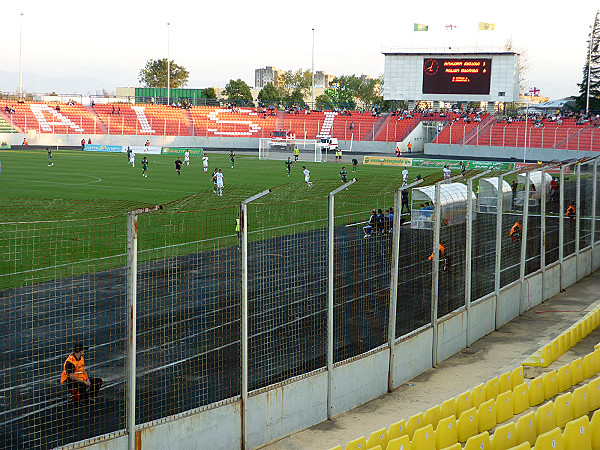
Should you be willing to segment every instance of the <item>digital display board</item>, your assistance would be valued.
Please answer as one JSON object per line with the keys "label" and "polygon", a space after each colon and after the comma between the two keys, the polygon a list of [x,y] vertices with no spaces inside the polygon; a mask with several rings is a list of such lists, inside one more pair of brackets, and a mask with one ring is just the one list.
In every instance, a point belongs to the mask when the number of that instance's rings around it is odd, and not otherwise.
{"label": "digital display board", "polygon": [[491,59],[480,59],[478,58],[470,59],[425,58],[423,61],[423,94],[460,94],[489,95],[490,91],[491,69]]}

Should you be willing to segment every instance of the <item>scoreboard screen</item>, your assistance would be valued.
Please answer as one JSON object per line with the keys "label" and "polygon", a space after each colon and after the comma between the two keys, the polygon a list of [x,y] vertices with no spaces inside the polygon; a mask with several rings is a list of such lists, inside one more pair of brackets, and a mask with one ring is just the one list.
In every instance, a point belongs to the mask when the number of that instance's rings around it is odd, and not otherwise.
{"label": "scoreboard screen", "polygon": [[460,94],[489,95],[490,91],[491,69],[491,59],[457,59],[435,58],[425,58],[423,62],[423,94]]}

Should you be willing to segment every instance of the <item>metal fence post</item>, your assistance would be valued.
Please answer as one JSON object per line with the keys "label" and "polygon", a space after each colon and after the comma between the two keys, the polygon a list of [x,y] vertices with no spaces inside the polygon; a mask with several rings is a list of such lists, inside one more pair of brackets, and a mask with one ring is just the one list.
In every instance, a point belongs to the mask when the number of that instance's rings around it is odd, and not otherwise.
{"label": "metal fence post", "polygon": [[137,291],[136,289],[137,275],[137,213],[134,211],[127,214],[127,222],[127,324],[126,381],[126,428],[128,436],[128,450],[135,450],[135,403],[136,381],[136,300]]}
{"label": "metal fence post", "polygon": [[597,195],[597,176],[598,158],[594,158],[593,169],[593,182],[592,201],[592,205],[591,236],[591,255],[590,260],[591,264],[590,273],[593,272],[594,266],[594,249],[595,239],[596,221],[597,207],[596,209]]}
{"label": "metal fence post", "polygon": [[523,301],[525,298],[525,277],[527,257],[527,238],[528,218],[530,183],[530,172],[526,172],[526,182],[523,206],[521,242],[520,269],[520,281],[521,285],[520,294],[520,315],[526,310]]}
{"label": "metal fence post", "polygon": [[439,181],[435,186],[434,219],[433,248],[432,273],[431,318],[431,322],[433,329],[432,354],[432,367],[437,367],[437,343],[438,295],[439,267],[439,250],[440,238],[441,216],[440,197],[441,185]]}
{"label": "metal fence post", "polygon": [[564,208],[564,193],[565,189],[564,180],[564,165],[561,165],[560,170],[560,179],[559,212],[558,211],[559,219],[559,251],[560,281],[560,289],[562,292],[563,286],[563,273],[564,251],[564,218],[563,214]]}
{"label": "metal fence post", "polygon": [[327,281],[328,285],[327,292],[328,296],[327,317],[327,373],[328,377],[327,392],[327,416],[330,421],[333,417],[333,375],[334,353],[334,250],[335,208],[334,210],[335,195],[356,182],[358,180],[354,179],[329,193],[328,202],[328,237],[327,241],[328,261],[328,270]]}
{"label": "metal fence post", "polygon": [[494,329],[498,329],[497,325],[499,322],[499,302],[501,283],[501,267],[502,241],[503,197],[503,175],[498,175],[497,194],[497,205],[496,228],[496,242],[495,277],[495,295],[496,299],[495,312],[495,324]]}
{"label": "metal fence post", "polygon": [[540,267],[542,274],[542,302],[545,301],[545,284],[546,286],[545,277],[546,268],[545,259],[546,235],[546,199],[547,197],[546,192],[545,181],[546,169],[543,167],[541,171],[542,175],[542,183],[540,213]]}
{"label": "metal fence post", "polygon": [[581,199],[581,165],[579,162],[576,166],[576,210],[575,233],[575,244],[576,266],[576,281],[579,281],[579,262],[578,264],[580,249],[580,237]]}
{"label": "metal fence post", "polygon": [[241,245],[241,303],[240,332],[241,386],[241,406],[240,410],[241,418],[241,441],[240,446],[242,450],[246,449],[247,435],[247,426],[246,428],[247,414],[248,382],[248,225],[247,204],[268,194],[272,191],[269,189],[244,200],[240,205],[240,223]]}

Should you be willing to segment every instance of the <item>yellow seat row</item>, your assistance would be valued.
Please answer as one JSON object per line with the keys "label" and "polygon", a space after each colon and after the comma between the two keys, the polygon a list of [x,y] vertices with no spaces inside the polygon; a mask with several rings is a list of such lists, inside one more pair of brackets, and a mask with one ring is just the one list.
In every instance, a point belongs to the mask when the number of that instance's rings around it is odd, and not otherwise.
{"label": "yellow seat row", "polygon": [[522,363],[524,366],[547,367],[559,357],[578,343],[582,339],[597,328],[600,322],[600,306],[597,306],[589,312],[581,319],[554,339],[551,342],[535,352],[524,361]]}

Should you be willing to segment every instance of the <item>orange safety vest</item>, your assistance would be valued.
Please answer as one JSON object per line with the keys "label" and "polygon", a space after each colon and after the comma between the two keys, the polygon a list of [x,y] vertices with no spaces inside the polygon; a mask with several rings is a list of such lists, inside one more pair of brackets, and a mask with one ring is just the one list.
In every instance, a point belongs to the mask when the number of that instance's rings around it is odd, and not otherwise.
{"label": "orange safety vest", "polygon": [[68,375],[66,371],[66,363],[69,362],[75,366],[75,370],[74,375],[78,378],[83,381],[87,381],[88,377],[85,371],[84,367],[85,365],[83,355],[78,361],[73,354],[70,354],[65,361],[63,365],[63,371],[61,377],[60,383],[62,384],[68,379]]}
{"label": "orange safety vest", "polygon": [[[439,245],[439,249],[441,256],[445,256],[445,247],[440,244]],[[433,260],[434,256],[434,253],[432,253],[428,259],[429,260]]]}
{"label": "orange safety vest", "polygon": [[576,211],[575,207],[572,205],[570,205],[567,210],[566,213],[567,216],[571,216],[575,215]]}
{"label": "orange safety vest", "polygon": [[519,223],[517,221],[513,226],[510,231],[510,236],[514,236],[512,235],[514,234],[521,231],[521,227]]}

